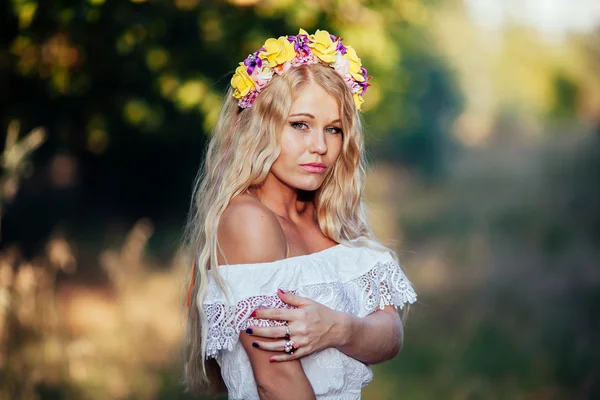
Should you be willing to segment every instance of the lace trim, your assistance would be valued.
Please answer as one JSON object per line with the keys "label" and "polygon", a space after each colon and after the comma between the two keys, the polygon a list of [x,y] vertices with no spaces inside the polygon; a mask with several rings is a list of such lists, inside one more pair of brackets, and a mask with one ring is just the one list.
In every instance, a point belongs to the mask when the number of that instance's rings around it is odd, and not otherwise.
{"label": "lace trim", "polygon": [[[343,311],[361,317],[368,315],[378,308],[382,309],[387,305],[393,305],[401,310],[406,303],[414,304],[417,296],[411,284],[399,266],[394,260],[379,262],[373,268],[363,275],[349,282],[337,282],[309,285],[290,292],[318,300],[324,298],[323,304],[337,311]],[[206,346],[206,358],[214,358],[221,349],[231,350],[239,339],[239,332],[244,330],[251,326],[284,326],[284,321],[269,320],[250,318],[251,313],[258,308],[284,308],[289,309],[296,308],[282,302],[277,295],[260,295],[247,298],[233,305],[219,303],[213,304],[207,304],[203,306],[207,319],[208,332]]]}

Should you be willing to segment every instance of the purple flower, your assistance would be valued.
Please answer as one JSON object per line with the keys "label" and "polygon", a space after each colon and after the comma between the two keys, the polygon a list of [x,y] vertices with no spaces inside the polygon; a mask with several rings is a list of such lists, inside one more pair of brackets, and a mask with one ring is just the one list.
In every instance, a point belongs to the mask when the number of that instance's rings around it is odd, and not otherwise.
{"label": "purple flower", "polygon": [[337,37],[331,34],[330,33],[330,37],[333,42],[337,42],[336,50],[339,51],[342,55],[346,54],[346,47],[343,45],[342,40],[343,39],[338,36]]}
{"label": "purple flower", "polygon": [[247,68],[247,72],[250,76],[256,67],[260,69],[262,66],[262,60],[258,55],[260,51],[264,51],[264,47],[259,49],[255,53],[251,54],[245,59],[243,63]]}
{"label": "purple flower", "polygon": [[361,67],[361,71],[364,78],[364,81],[362,82],[355,82],[360,86],[361,90],[360,95],[363,95],[370,84],[368,83],[368,79],[370,78],[367,74],[367,70],[363,67]]}
{"label": "purple flower", "polygon": [[308,45],[308,35],[304,34],[299,34],[297,35],[291,35],[287,37],[289,42],[294,44],[295,52],[301,56],[307,56],[310,52],[310,48]]}

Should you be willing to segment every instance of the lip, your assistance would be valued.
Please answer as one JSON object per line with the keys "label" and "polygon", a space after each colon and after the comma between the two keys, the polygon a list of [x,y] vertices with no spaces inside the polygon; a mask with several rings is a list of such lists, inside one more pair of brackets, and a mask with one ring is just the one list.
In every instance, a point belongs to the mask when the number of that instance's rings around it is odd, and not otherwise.
{"label": "lip", "polygon": [[300,165],[301,168],[309,172],[314,173],[321,173],[327,170],[327,166],[323,163],[319,163],[315,162],[316,163],[309,163]]}

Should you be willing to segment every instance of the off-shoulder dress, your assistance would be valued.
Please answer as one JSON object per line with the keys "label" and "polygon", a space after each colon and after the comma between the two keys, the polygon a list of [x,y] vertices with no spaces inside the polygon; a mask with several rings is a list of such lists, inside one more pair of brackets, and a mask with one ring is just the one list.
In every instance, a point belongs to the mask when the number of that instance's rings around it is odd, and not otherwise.
{"label": "off-shoulder dress", "polygon": [[[358,317],[363,317],[387,305],[393,305],[400,310],[406,303],[416,302],[416,294],[411,284],[389,251],[374,250],[369,247],[353,247],[343,244],[339,244],[315,253],[265,263],[221,265],[217,268],[227,285],[226,294],[220,290],[214,280],[213,271],[209,271],[208,291],[202,306],[207,317],[206,356],[217,360],[228,391],[229,399],[259,400],[257,388],[249,358],[239,339],[239,333],[249,326],[272,326],[283,325],[283,321],[264,320],[250,318],[251,313],[258,308],[291,308],[280,300],[276,293],[279,288],[316,301],[332,309]],[[351,400],[360,399],[361,389],[372,380],[373,374],[369,366],[346,355],[334,348],[328,348],[300,359],[304,371],[318,399],[337,400]]]}

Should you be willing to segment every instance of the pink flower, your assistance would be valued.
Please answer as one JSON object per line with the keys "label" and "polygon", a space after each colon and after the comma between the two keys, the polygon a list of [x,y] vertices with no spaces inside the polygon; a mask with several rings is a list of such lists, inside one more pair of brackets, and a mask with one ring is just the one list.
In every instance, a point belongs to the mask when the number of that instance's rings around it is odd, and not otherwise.
{"label": "pink flower", "polygon": [[251,77],[255,83],[256,88],[259,93],[262,90],[264,86],[270,82],[273,76],[273,70],[264,64],[261,68],[255,68],[252,73]]}
{"label": "pink flower", "polygon": [[273,69],[276,74],[281,75],[288,71],[292,65],[291,66],[291,62],[288,61],[283,64],[277,66]]}
{"label": "pink flower", "polygon": [[319,63],[319,60],[310,52],[306,54],[301,54],[299,55],[291,61],[291,65],[295,67],[297,66],[304,65],[310,65]]}

